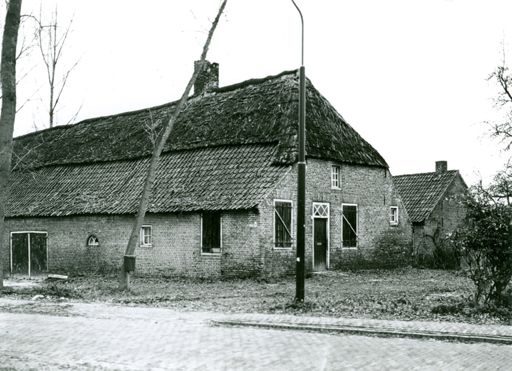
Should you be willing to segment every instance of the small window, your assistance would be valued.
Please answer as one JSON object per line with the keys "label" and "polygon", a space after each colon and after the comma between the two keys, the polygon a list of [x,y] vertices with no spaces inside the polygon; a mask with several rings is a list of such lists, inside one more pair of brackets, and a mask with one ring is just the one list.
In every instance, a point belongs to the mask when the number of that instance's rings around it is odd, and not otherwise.
{"label": "small window", "polygon": [[96,235],[90,235],[87,239],[86,245],[88,246],[86,247],[95,247],[99,246],[99,241]]}
{"label": "small window", "polygon": [[357,247],[357,205],[342,205],[342,246],[348,248],[352,248]]}
{"label": "small window", "polygon": [[329,216],[329,204],[327,203],[319,203],[313,202],[313,217],[316,218],[328,218]]}
{"label": "small window", "polygon": [[390,209],[390,224],[393,225],[398,225],[399,223],[399,218],[398,207],[396,206],[391,206]]}
{"label": "small window", "polygon": [[340,189],[341,187],[341,171],[340,166],[334,165],[332,165],[331,170],[331,188],[336,189]]}
{"label": "small window", "polygon": [[148,225],[145,225],[141,227],[140,234],[140,246],[145,247],[151,247],[152,245],[152,226]]}
{"label": "small window", "polygon": [[204,212],[202,215],[202,253],[220,253],[221,249],[221,216],[219,212]]}
{"label": "small window", "polygon": [[292,244],[291,224],[292,216],[292,201],[274,201],[274,246],[277,248],[291,248]]}

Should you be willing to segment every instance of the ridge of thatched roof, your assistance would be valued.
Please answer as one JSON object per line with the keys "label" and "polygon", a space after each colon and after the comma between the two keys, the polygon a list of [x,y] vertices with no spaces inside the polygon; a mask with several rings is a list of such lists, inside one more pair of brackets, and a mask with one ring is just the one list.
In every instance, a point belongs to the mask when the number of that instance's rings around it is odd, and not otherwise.
{"label": "ridge of thatched roof", "polygon": [[[277,150],[274,160],[274,164],[290,164],[296,161],[296,138],[298,115],[298,80],[297,71],[286,71],[274,76],[249,80],[236,84],[215,89],[209,93],[192,96],[178,118],[164,152],[235,145],[277,143]],[[152,125],[160,128],[173,112],[176,102],[170,102],[159,106],[113,115],[87,119],[74,125],[55,127],[15,138],[13,164],[14,169],[38,168],[46,166],[87,164],[114,161],[121,161],[146,157],[151,154],[152,146],[148,128]],[[306,152],[308,157],[328,159],[341,162],[363,165],[387,167],[386,162],[375,149],[358,134],[314,87],[308,79],[307,83]]]}

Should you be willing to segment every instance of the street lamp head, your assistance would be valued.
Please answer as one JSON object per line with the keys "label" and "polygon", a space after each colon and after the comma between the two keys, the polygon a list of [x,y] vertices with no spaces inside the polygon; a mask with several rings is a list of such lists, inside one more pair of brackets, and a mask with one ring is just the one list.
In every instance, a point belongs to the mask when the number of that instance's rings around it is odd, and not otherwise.
{"label": "street lamp head", "polygon": [[299,13],[301,20],[301,25],[302,29],[301,36],[301,66],[304,66],[304,19],[301,11],[294,0],[291,0],[293,4]]}

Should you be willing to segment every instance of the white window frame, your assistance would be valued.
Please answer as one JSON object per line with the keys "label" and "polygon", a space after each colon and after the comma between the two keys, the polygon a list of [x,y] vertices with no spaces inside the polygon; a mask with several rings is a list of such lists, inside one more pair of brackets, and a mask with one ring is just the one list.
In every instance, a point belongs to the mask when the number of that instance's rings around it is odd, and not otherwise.
{"label": "white window frame", "polygon": [[201,217],[200,230],[200,247],[201,255],[204,255],[217,256],[221,254],[223,249],[223,219],[222,214],[218,213],[221,215],[219,216],[220,222],[220,248],[218,252],[203,252],[203,215],[201,212],[200,219]]}
{"label": "white window frame", "polygon": [[337,190],[341,189],[341,166],[339,165],[333,165],[335,164],[331,165],[331,189],[337,189]]}
{"label": "white window frame", "polygon": [[[390,209],[389,219],[390,225],[391,225],[395,226],[399,224],[399,210],[398,206],[391,206]],[[396,214],[393,214],[393,210],[396,210]],[[396,219],[394,219],[394,216],[396,216]]]}
{"label": "white window frame", "polygon": [[12,241],[12,235],[15,234],[28,234],[27,239],[28,237],[28,276],[31,277],[31,273],[30,246],[31,242],[30,241],[30,234],[44,234],[46,237],[46,245],[47,267],[48,271],[49,269],[49,261],[48,263],[49,258],[48,251],[49,253],[48,242],[48,232],[46,231],[28,230],[30,231],[14,231],[10,232],[10,243],[9,241],[10,249],[10,272],[12,273],[13,268],[13,264]]}
{"label": "white window frame", "polygon": [[[94,234],[90,234],[87,238],[86,242],[86,246],[94,248],[95,247],[99,247],[100,244],[99,241],[98,237]],[[95,243],[90,243],[90,242],[93,237],[95,239]]]}
{"label": "white window frame", "polygon": [[[358,205],[356,204],[346,203],[342,203],[341,216],[342,214],[341,227],[341,245],[342,249],[350,250],[354,250],[358,249],[359,243],[359,216]],[[356,226],[355,230],[356,238],[356,246],[344,246],[343,243],[343,218],[344,220],[343,207],[345,206],[355,206],[356,208]]]}
{"label": "white window frame", "polygon": [[[273,214],[272,232],[273,236],[272,241],[272,245],[274,250],[291,250],[294,245],[293,224],[294,226],[294,208],[292,200],[282,199],[274,199],[273,201],[272,216]],[[289,247],[280,247],[276,246],[276,237],[275,233],[276,221],[276,213],[275,209],[276,205],[276,202],[287,203],[291,204],[291,210],[290,231],[290,235],[291,243]]]}
{"label": "white window frame", "polygon": [[[153,240],[152,225],[142,225],[140,230],[139,237],[139,243],[140,247],[146,247],[146,248],[154,246],[153,245]],[[149,228],[149,243],[145,243],[145,237],[147,236],[145,232],[145,228]]]}

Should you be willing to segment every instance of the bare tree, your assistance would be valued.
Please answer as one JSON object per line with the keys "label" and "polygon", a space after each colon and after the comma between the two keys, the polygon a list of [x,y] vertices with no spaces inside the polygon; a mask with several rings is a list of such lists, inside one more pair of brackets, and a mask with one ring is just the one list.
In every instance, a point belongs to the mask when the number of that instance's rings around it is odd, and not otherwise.
{"label": "bare tree", "polygon": [[16,110],[16,65],[18,34],[20,22],[20,13],[22,0],[10,0],[8,4],[3,33],[0,76],[2,88],[2,105],[0,115],[0,288],[3,287],[3,258],[4,256],[3,235],[5,227],[4,222],[7,202],[9,195],[9,184],[11,169],[12,147],[12,141]]}
{"label": "bare tree", "polygon": [[[130,284],[130,276],[131,272],[128,267],[126,257],[133,259],[140,232],[152,193],[154,183],[159,160],[165,144],[169,137],[176,121],[183,107],[186,103],[190,92],[201,69],[197,67],[191,77],[179,101],[164,128],[160,133],[153,150],[145,181],[142,195],[140,201],[138,211],[133,224],[132,229],[125,253],[125,260],[121,269],[120,280],[120,289],[128,289]],[[213,21],[201,54],[200,61],[200,66],[204,66],[204,62],[213,35],[228,0],[223,0],[216,17]]]}
{"label": "bare tree", "polygon": [[[17,78],[16,85],[19,86],[27,76],[29,76],[36,66],[32,65],[27,68],[20,67],[21,62],[27,58],[31,53],[35,45],[33,35],[33,30],[27,31],[31,24],[26,20],[30,20],[34,17],[30,15],[20,15],[20,24],[18,33],[17,52],[16,58]],[[37,91],[37,89],[30,97],[22,100],[23,103],[16,108],[18,113],[30,100]],[[18,105],[20,101],[20,95],[18,90],[17,95]],[[0,100],[2,97],[0,93]]]}
{"label": "bare tree", "polygon": [[77,65],[79,60],[76,61],[61,74],[60,70],[64,47],[70,33],[73,20],[72,18],[67,26],[61,29],[58,18],[58,11],[56,7],[50,18],[49,24],[44,24],[41,13],[38,19],[34,18],[37,24],[36,37],[38,47],[46,70],[49,93],[48,103],[49,127],[53,127],[55,123],[55,114],[64,90],[67,84],[70,75]]}
{"label": "bare tree", "polygon": [[500,90],[496,100],[496,105],[499,109],[504,111],[504,118],[499,122],[491,124],[491,135],[501,140],[505,145],[505,149],[508,150],[512,147],[512,75],[504,60],[502,64],[490,75],[489,79],[496,81]]}

